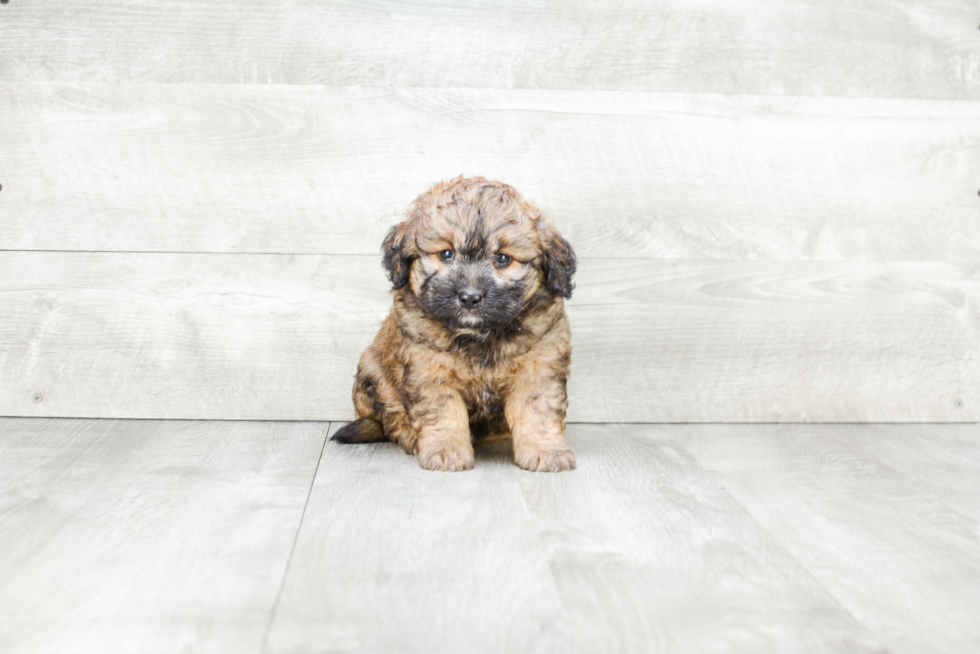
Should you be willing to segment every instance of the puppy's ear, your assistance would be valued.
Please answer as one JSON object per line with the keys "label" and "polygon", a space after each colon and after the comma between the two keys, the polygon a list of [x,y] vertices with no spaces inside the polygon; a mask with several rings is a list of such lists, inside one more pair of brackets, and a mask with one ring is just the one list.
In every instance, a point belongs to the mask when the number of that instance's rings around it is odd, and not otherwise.
{"label": "puppy's ear", "polygon": [[544,264],[545,286],[552,293],[566,299],[571,297],[574,286],[571,279],[576,270],[576,260],[574,252],[570,244],[564,239],[547,219],[543,217],[538,221],[538,230],[544,250]]}
{"label": "puppy's ear", "polygon": [[410,262],[407,252],[407,238],[405,223],[400,223],[389,230],[382,244],[383,263],[387,276],[393,285],[393,290],[399,290],[407,284],[409,278]]}

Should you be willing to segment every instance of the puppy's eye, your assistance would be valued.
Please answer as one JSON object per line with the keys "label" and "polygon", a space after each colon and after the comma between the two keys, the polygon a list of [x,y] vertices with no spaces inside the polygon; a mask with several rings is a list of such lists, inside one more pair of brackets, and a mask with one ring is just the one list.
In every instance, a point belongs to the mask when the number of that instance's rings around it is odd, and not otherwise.
{"label": "puppy's eye", "polygon": [[498,268],[505,268],[513,261],[512,257],[501,253],[497,253],[499,254],[494,255],[493,260],[494,265]]}
{"label": "puppy's eye", "polygon": [[451,249],[447,249],[438,253],[438,255],[443,262],[447,262],[452,261],[455,255],[455,251]]}

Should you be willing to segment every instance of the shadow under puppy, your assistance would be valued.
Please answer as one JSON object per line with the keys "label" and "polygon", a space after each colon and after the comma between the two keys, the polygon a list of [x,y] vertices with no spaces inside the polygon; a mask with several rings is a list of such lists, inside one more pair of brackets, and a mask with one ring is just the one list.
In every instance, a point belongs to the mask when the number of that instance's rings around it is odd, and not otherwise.
{"label": "shadow under puppy", "polygon": [[576,460],[564,441],[571,336],[562,300],[570,297],[576,264],[573,250],[538,208],[528,202],[511,186],[481,178],[458,178],[436,185],[411,203],[406,220],[390,229],[383,243],[383,264],[393,285],[394,306],[375,339],[360,359],[353,392],[356,420],[339,430],[332,439],[346,444],[391,440],[418,457],[421,466],[431,470],[464,471],[474,466],[473,437],[512,438],[515,463],[527,471],[558,471],[574,469]]}

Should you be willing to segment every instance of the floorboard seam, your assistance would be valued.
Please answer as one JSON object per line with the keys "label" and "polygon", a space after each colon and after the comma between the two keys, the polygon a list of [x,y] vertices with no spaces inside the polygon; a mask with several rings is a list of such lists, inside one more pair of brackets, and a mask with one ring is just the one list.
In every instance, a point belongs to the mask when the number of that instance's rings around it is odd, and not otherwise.
{"label": "floorboard seam", "polygon": [[858,617],[849,605],[840,597],[829,589],[821,577],[797,555],[795,551],[754,511],[744,502],[730,486],[725,478],[721,473],[707,465],[692,449],[682,442],[675,443],[684,450],[701,468],[704,472],[714,478],[719,485],[733,502],[742,509],[769,538],[780,547],[784,554],[798,565],[813,582],[845,613],[873,639],[875,643],[885,651],[892,651],[889,644],[885,643],[878,632],[863,620]]}
{"label": "floorboard seam", "polygon": [[879,631],[859,617],[852,608],[851,604],[829,588],[822,577],[801,559],[785,540],[773,531],[756,513],[752,511],[725,486],[726,492],[737,502],[756,523],[783,551],[790,558],[797,563],[800,567],[819,588],[823,590],[826,594],[855,624],[864,629],[866,633],[883,652],[893,652],[892,644],[885,641]]}
{"label": "floorboard seam", "polygon": [[267,654],[269,645],[269,639],[272,627],[276,618],[281,598],[291,565],[292,560],[305,517],[306,512],[319,470],[325,449],[334,422],[330,422],[327,428],[321,449],[303,508],[286,563],[282,578],[274,602],[263,638],[260,650],[261,654]]}

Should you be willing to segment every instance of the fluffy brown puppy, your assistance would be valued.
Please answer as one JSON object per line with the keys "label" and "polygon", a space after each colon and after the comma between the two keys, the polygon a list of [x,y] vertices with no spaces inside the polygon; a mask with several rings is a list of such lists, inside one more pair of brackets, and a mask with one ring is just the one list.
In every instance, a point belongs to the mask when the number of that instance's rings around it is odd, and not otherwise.
{"label": "fluffy brown puppy", "polygon": [[480,178],[459,178],[437,184],[411,204],[406,220],[391,229],[383,242],[383,264],[393,285],[394,306],[371,346],[361,356],[353,392],[357,420],[338,431],[332,439],[346,444],[392,440],[417,457],[423,469],[455,471],[470,469],[474,464],[473,437],[512,437],[516,465],[531,471],[561,471],[575,468],[575,457],[565,444],[566,387],[570,358],[570,333],[562,299],[571,297],[575,259],[573,250],[541,212],[509,185]]}

